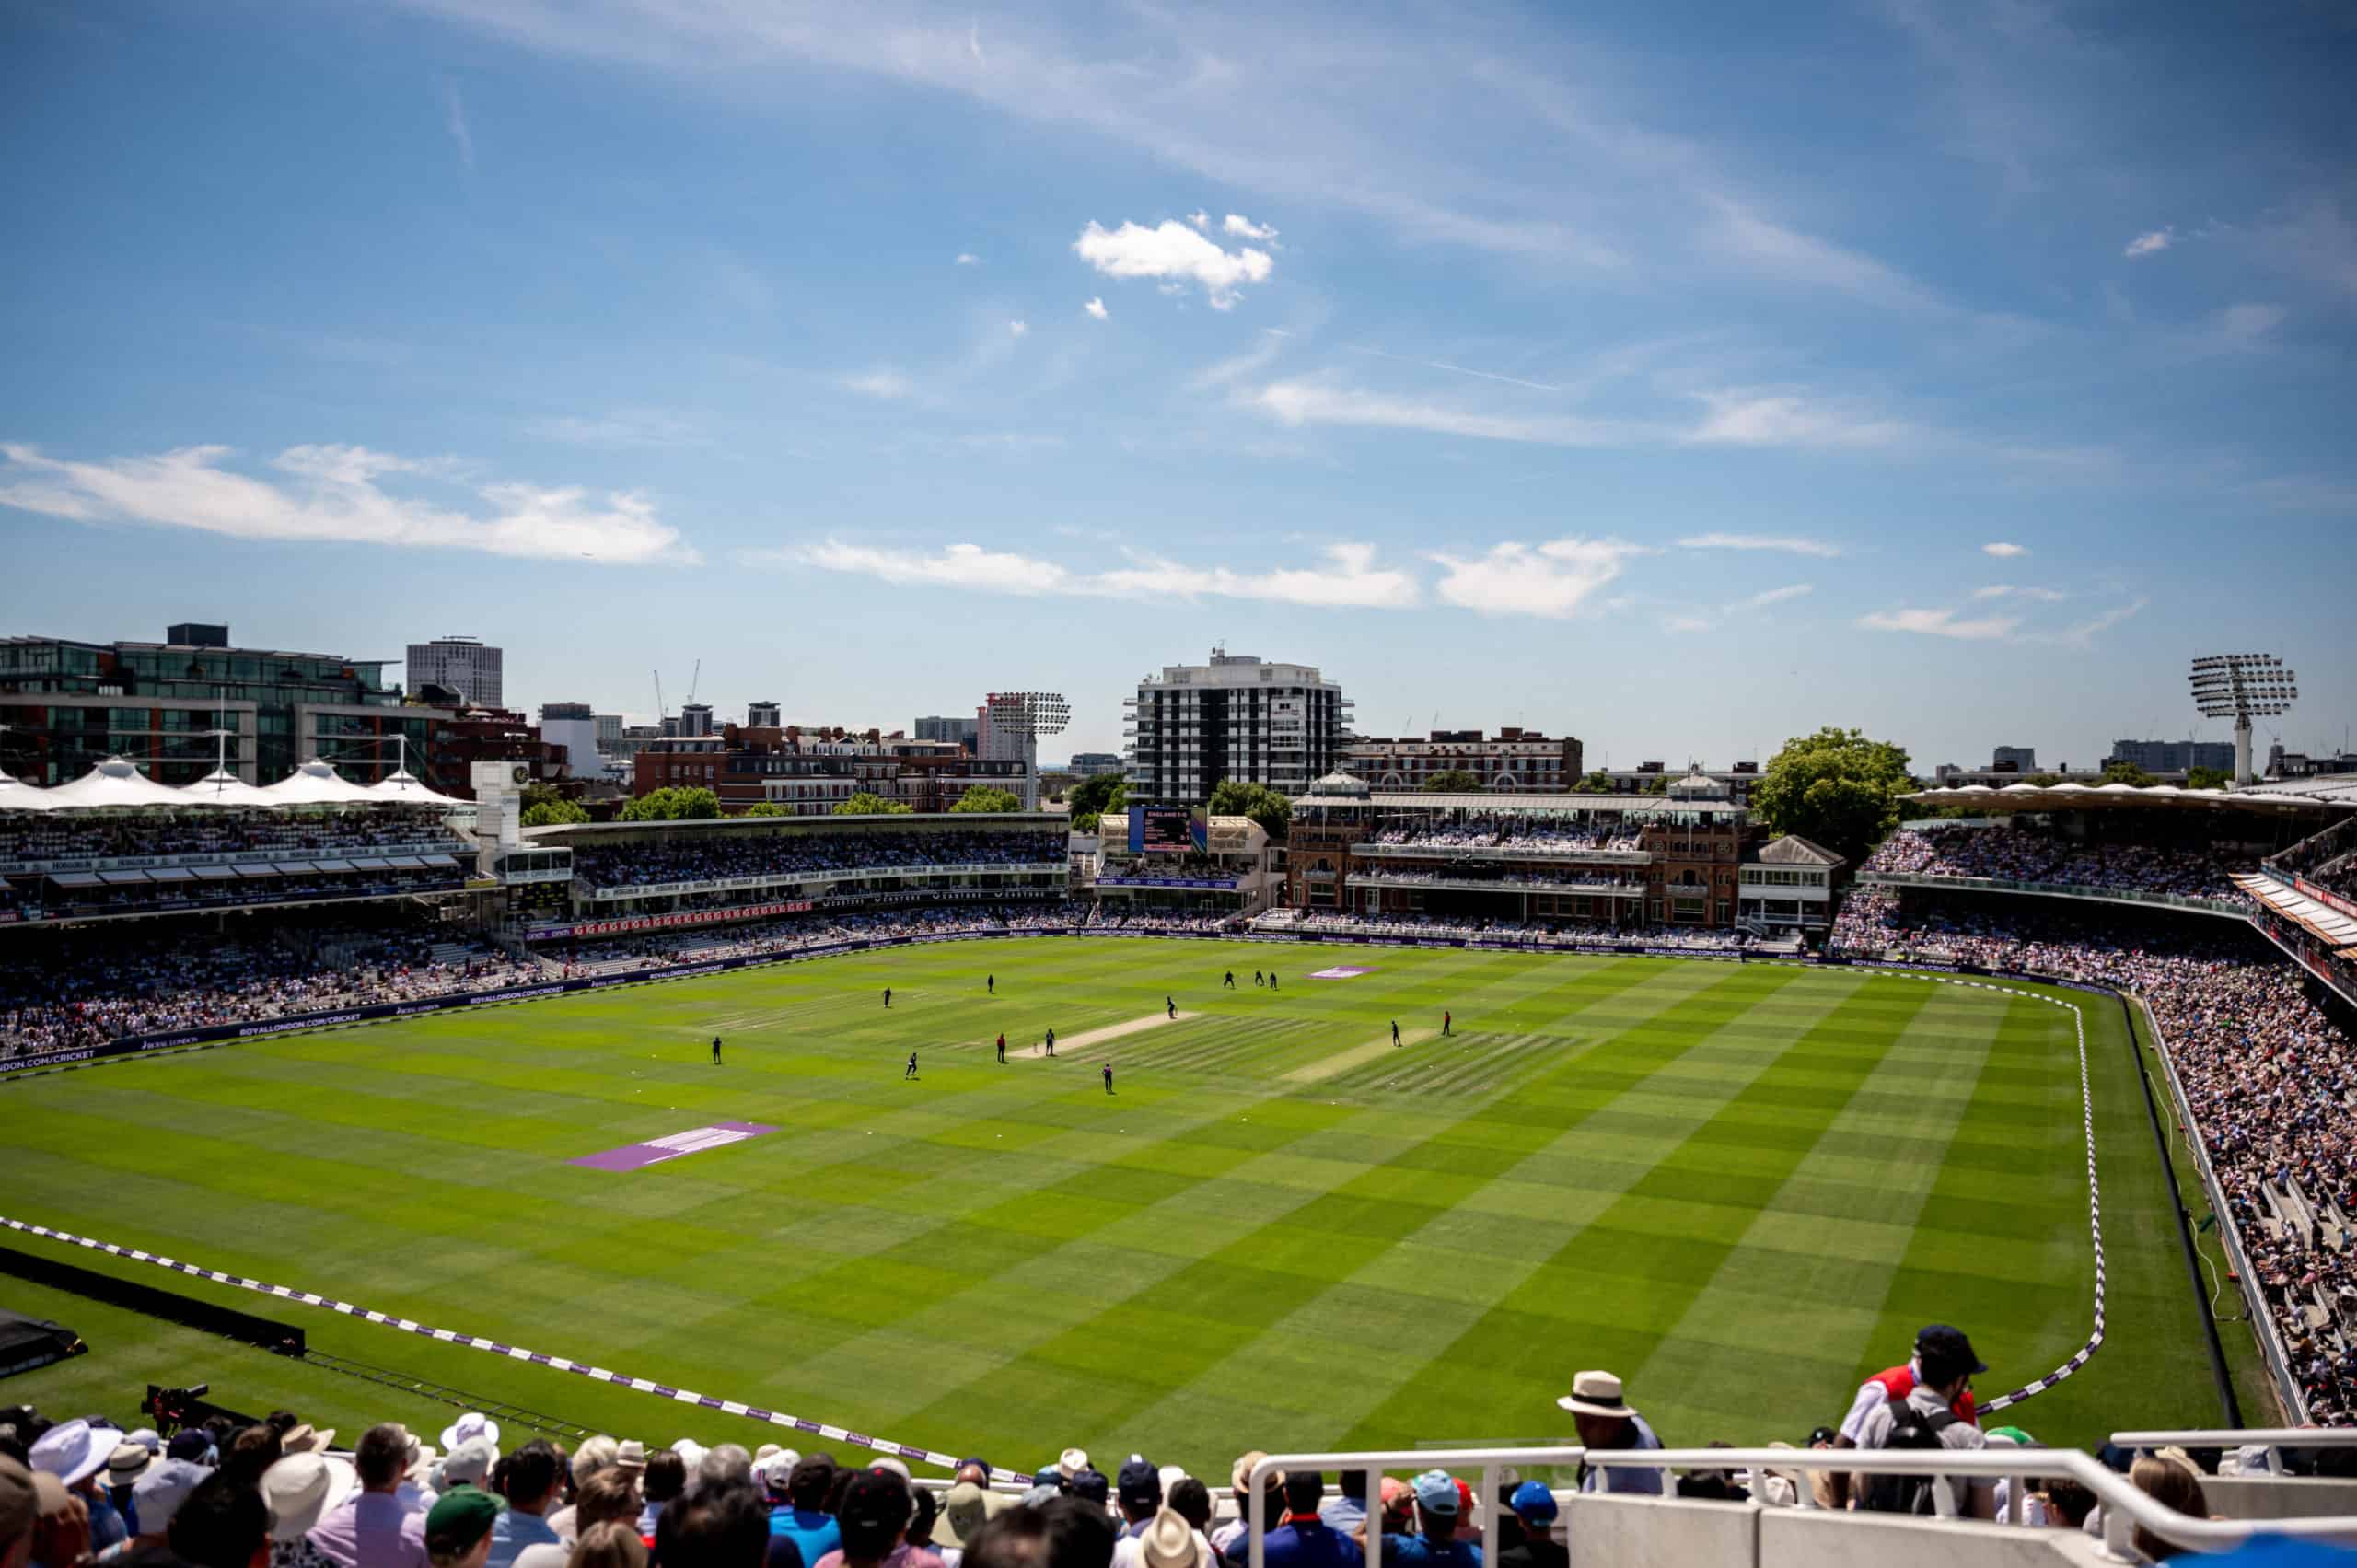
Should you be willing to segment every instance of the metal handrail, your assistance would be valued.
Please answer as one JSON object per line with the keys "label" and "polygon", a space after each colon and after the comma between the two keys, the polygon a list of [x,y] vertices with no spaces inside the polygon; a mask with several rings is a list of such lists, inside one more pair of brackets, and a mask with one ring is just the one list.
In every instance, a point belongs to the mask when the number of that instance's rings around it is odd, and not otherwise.
{"label": "metal handrail", "polygon": [[[1884,1450],[1761,1448],[1597,1449],[1571,1446],[1559,1447],[1411,1449],[1269,1455],[1256,1464],[1248,1478],[1246,1515],[1249,1568],[1265,1568],[1266,1483],[1271,1473],[1297,1469],[1365,1470],[1371,1519],[1380,1507],[1379,1474],[1388,1469],[1480,1466],[1484,1561],[1494,1561],[1497,1472],[1502,1466],[1558,1467],[1582,1463],[1600,1469],[1647,1469],[1661,1470],[1666,1485],[1672,1469],[1924,1474],[2010,1481],[2009,1512],[2017,1522],[2026,1478],[2065,1477],[2086,1488],[2103,1507],[2105,1551],[2115,1562],[2137,1562],[2130,1542],[2137,1527],[2177,1545],[2206,1552],[2232,1550],[2259,1533],[2357,1543],[2357,1516],[2247,1522],[2194,1518],[2168,1509],[2084,1453],[2061,1449]],[[1367,1568],[1379,1568],[1382,1531],[1376,1519],[1367,1532]],[[2269,1432],[2267,1436],[2311,1435]]]}
{"label": "metal handrail", "polygon": [[2109,1441],[2121,1447],[2151,1449],[2165,1446],[2229,1448],[2258,1447],[2264,1449],[2270,1476],[2285,1475],[2279,1455],[2283,1447],[2316,1448],[2357,1447],[2357,1428],[2301,1428],[2194,1429],[2119,1432],[2112,1434]]}

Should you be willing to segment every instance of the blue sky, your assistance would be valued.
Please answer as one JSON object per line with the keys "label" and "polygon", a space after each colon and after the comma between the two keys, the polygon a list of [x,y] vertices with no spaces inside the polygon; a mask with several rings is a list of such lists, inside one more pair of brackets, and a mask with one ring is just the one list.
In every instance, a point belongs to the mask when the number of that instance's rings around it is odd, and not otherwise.
{"label": "blue sky", "polygon": [[1924,766],[2033,743],[2046,762],[2094,761],[2114,735],[2209,736],[2184,699],[2189,655],[2280,651],[2304,678],[2287,744],[2336,746],[2357,712],[2348,628],[2356,595],[2357,22],[2332,4],[2050,6],[1874,0],[1827,6],[1039,8],[765,5],[748,0],[440,0],[112,8],[21,1],[0,9],[12,221],[0,236],[0,515],[7,631],[151,638],[174,619],[226,619],[241,640],[395,658],[409,639],[463,631],[505,645],[511,703],[576,698],[646,715],[657,667],[676,704],[693,664],[724,714],[773,696],[799,721],[896,726],[1008,687],[1067,691],[1076,749],[1117,747],[1120,695],[1147,669],[1228,648],[1323,665],[1372,733],[1517,722],[1584,737],[1591,761],[1764,757],[1787,734],[1840,722],[1900,739]]}

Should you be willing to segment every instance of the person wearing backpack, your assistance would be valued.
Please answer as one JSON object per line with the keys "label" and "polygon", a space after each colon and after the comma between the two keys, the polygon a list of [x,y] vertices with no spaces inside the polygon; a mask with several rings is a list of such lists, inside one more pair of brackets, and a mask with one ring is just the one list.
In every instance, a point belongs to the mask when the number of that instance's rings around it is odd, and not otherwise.
{"label": "person wearing backpack", "polygon": [[[1919,1379],[1924,1356],[1964,1361],[1974,1374],[1986,1371],[1964,1330],[1946,1324],[1931,1324],[1920,1330],[1909,1361],[1866,1377],[1859,1388],[1830,1445],[1836,1448],[1862,1447],[1861,1432],[1867,1416],[1887,1405],[1904,1400]],[[1849,1473],[1836,1471],[1828,1476],[1836,1508],[1850,1506]],[[1952,1409],[1966,1423],[1979,1425],[1979,1413],[1969,1386]]]}
{"label": "person wearing backpack", "polygon": [[[1863,1451],[1939,1450],[1976,1450],[1986,1446],[1986,1436],[1957,1409],[1979,1363],[1968,1353],[1922,1343],[1918,1349],[1918,1375],[1904,1399],[1887,1402],[1868,1413],[1861,1424],[1857,1447]],[[1860,1510],[1957,1517],[1993,1518],[1993,1483],[1966,1478],[1863,1472],[1855,1488]]]}

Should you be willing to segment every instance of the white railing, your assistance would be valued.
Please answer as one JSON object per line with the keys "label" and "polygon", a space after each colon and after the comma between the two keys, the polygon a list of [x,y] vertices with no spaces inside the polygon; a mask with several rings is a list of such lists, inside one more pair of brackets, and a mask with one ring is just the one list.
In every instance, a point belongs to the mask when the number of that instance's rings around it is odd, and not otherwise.
{"label": "white railing", "polygon": [[2247,1313],[2283,1411],[2297,1423],[2309,1420],[2308,1407],[2298,1379],[2293,1376],[2275,1318],[2265,1298],[2263,1287],[2244,1249],[2235,1213],[2227,1201],[2209,1155],[2205,1133],[2177,1072],[2173,1053],[2156,1012],[2138,994],[2136,1002],[2146,1021],[2169,1088],[2176,1117],[2186,1129],[2202,1190],[2217,1219],[2217,1228]]}
{"label": "white railing", "polygon": [[2119,1432],[2111,1434],[2110,1442],[2122,1447],[2150,1450],[2166,1446],[2231,1448],[2259,1447],[2264,1451],[2270,1475],[2285,1475],[2279,1454],[2282,1448],[2357,1447],[2357,1428],[2262,1428],[2239,1430],[2193,1429]]}
{"label": "white railing", "polygon": [[[2068,1478],[2093,1493],[2103,1511],[2103,1548],[2107,1558],[2121,1562],[2142,1562],[2130,1544],[2137,1527],[2175,1545],[2207,1553],[2235,1550],[2258,1533],[2357,1543],[2357,1516],[2256,1521],[2196,1519],[2163,1505],[2084,1453],[2059,1449],[1891,1450],[1765,1448],[1590,1449],[1574,1447],[1415,1449],[1270,1455],[1250,1474],[1246,1517],[1249,1568],[1265,1568],[1267,1478],[1281,1470],[1366,1470],[1371,1520],[1366,1545],[1367,1568],[1380,1565],[1380,1473],[1392,1469],[1480,1468],[1484,1562],[1494,1562],[1499,1469],[1584,1465],[1601,1469],[1655,1469],[1663,1473],[1665,1497],[1675,1493],[1667,1480],[1672,1470],[1890,1473],[2008,1481],[2010,1521],[2017,1524],[2028,1478]],[[2210,1437],[2313,1438],[2316,1434],[2269,1432],[2249,1434],[2214,1433]],[[1803,1485],[1794,1507],[1813,1509],[1813,1493]],[[1557,1490],[1571,1504],[1574,1530],[1580,1493]]]}

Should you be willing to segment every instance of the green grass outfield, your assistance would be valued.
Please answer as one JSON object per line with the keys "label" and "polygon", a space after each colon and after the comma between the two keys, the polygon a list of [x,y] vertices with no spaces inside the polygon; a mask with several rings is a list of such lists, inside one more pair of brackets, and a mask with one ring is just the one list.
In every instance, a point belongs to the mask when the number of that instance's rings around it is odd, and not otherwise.
{"label": "green grass outfield", "polygon": [[[2086,1338],[2093,1283],[2078,1061],[2068,1011],[2026,996],[1879,973],[1641,958],[1124,940],[1042,939],[905,948],[106,1065],[0,1085],[1,1213],[900,1441],[1028,1468],[1070,1444],[1220,1473],[1238,1450],[1552,1437],[1571,1424],[1551,1402],[1579,1366],[1611,1367],[1670,1442],[1800,1440],[1930,1319],[1966,1325],[1991,1365],[1984,1398],[2050,1371]],[[2214,1423],[2219,1412],[2119,1005],[2058,991],[2085,1005],[2108,1266],[2108,1341],[2085,1369],[2015,1414],[2041,1440],[2085,1444],[2120,1427]],[[95,1353],[7,1381],[0,1396],[128,1417],[144,1383],[211,1376],[216,1399],[354,1429],[388,1415],[438,1433],[447,1407],[0,1278],[0,1303],[75,1323]],[[316,1346],[633,1436],[784,1439],[749,1422],[14,1234],[10,1244],[302,1323]],[[570,1166],[572,1157],[733,1118],[785,1131],[626,1174]],[[1031,1046],[1159,1016],[1166,993],[1194,1016],[1039,1060]],[[1337,961],[1376,966],[1356,980],[1308,979]],[[1250,971],[1275,963],[1283,991],[1256,991]],[[1430,1039],[1447,1006],[1460,1038]]]}

